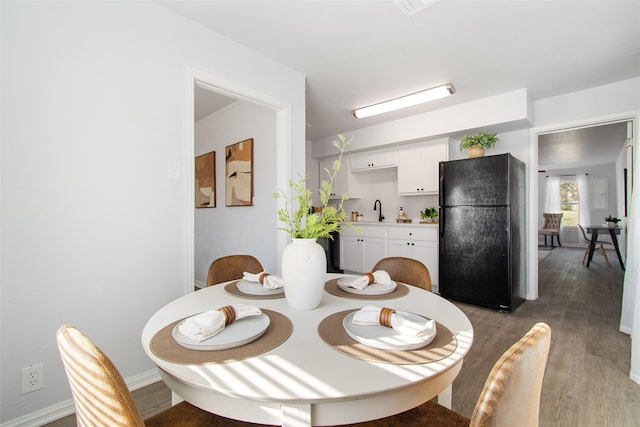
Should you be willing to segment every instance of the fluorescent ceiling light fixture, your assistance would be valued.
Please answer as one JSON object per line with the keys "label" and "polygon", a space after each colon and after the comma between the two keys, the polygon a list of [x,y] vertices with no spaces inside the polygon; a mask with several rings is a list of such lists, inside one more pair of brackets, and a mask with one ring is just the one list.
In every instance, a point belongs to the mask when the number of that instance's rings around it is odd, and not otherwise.
{"label": "fluorescent ceiling light fixture", "polygon": [[354,116],[359,119],[400,109],[424,103],[445,97],[455,93],[455,88],[450,84],[447,84],[391,100],[365,107],[353,111]]}
{"label": "fluorescent ceiling light fixture", "polygon": [[404,12],[406,16],[411,16],[439,2],[441,0],[394,0],[394,4]]}

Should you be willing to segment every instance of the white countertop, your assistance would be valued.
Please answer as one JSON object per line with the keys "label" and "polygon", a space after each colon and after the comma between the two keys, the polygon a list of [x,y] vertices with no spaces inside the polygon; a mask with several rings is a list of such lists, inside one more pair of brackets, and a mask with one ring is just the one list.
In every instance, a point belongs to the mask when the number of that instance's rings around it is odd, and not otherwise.
{"label": "white countertop", "polygon": [[367,221],[353,222],[353,225],[358,226],[409,226],[430,227],[437,228],[439,224],[437,223],[427,223],[423,224],[419,222],[421,220],[412,219],[412,223],[399,223],[394,220],[385,220],[381,222],[377,221]]}

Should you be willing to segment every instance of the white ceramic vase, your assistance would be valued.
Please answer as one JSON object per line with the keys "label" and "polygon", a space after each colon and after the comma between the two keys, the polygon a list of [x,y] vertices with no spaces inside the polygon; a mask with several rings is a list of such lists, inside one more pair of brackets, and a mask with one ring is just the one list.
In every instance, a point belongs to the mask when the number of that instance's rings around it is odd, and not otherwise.
{"label": "white ceramic vase", "polygon": [[282,274],[285,297],[289,306],[296,310],[312,310],[320,304],[324,290],[324,285],[326,278],[326,255],[324,249],[313,239],[295,239],[285,248],[282,258]]}

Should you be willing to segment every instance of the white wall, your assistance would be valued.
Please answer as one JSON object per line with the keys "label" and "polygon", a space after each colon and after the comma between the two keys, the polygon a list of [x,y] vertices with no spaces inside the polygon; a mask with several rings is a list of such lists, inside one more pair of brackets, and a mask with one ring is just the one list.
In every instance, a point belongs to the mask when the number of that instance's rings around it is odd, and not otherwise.
{"label": "white wall", "polygon": [[[190,192],[185,177],[194,160],[185,156],[187,140],[185,113],[187,69],[198,69],[291,106],[291,127],[284,136],[291,143],[291,170],[304,170],[304,77],[152,2],[0,2],[2,52],[1,225],[1,303],[0,422],[6,424],[25,415],[18,424],[29,425],[28,414],[52,411],[60,404],[68,404],[71,396],[55,344],[55,331],[62,323],[74,323],[107,352],[129,381],[141,380],[155,369],[140,347],[140,332],[151,313],[181,294],[189,283],[187,254]],[[20,368],[37,363],[45,363],[45,389],[20,395]],[[182,168],[182,179],[168,180],[168,161],[176,162]],[[274,248],[275,237],[256,244]],[[228,224],[229,229],[246,227],[247,222]]]}
{"label": "white wall", "polygon": [[640,77],[626,80],[563,95],[539,100],[534,103],[534,114],[536,127],[570,123],[577,121],[584,121],[588,122],[592,119],[603,117],[618,113],[632,112],[638,110],[640,101]]}
{"label": "white wall", "polygon": [[[269,242],[274,240],[277,227],[276,202],[272,196],[276,183],[276,128],[275,113],[269,109],[250,103],[238,101],[217,114],[213,114],[198,121],[195,128],[195,156],[215,151],[216,155],[216,208],[195,209],[195,279],[200,284],[205,285],[209,266],[214,259],[231,254],[250,254],[256,257],[267,271],[275,273],[279,271],[274,250],[260,242]],[[254,176],[253,181],[254,189],[253,206],[225,207],[225,147],[253,137]]]}

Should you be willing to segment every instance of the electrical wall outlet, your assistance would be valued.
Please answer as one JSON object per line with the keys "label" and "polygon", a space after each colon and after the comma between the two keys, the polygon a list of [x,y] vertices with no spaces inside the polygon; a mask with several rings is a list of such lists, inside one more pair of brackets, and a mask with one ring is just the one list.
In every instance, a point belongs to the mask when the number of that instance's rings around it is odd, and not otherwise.
{"label": "electrical wall outlet", "polygon": [[21,372],[22,374],[22,382],[21,393],[24,394],[40,389],[44,388],[44,364],[40,364],[34,365],[28,367],[22,368]]}

